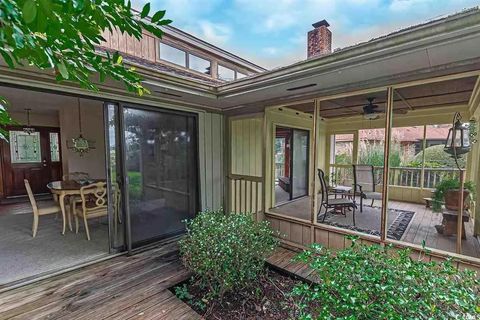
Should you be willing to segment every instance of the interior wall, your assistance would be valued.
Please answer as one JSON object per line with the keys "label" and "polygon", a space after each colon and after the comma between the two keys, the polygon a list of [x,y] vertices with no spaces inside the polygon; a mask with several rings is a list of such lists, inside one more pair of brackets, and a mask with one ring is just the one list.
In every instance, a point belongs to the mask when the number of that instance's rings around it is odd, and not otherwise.
{"label": "interior wall", "polygon": [[59,121],[61,132],[62,157],[63,173],[66,174],[69,172],[87,172],[92,178],[101,179],[106,178],[104,121],[103,112],[103,102],[94,100],[81,99],[81,109],[83,134],[86,139],[95,141],[95,148],[82,156],[72,150],[67,148],[67,140],[77,137],[79,134],[79,121],[78,112],[76,105],[69,108],[62,108],[59,112]]}
{"label": "interior wall", "polygon": [[[30,113],[30,121],[31,125],[37,126],[52,127],[59,127],[59,117],[58,112],[51,112],[48,114],[37,113],[32,110]],[[28,121],[27,120],[27,116],[26,112],[12,111],[14,112],[10,112],[10,115],[14,121],[21,125],[27,125]]]}

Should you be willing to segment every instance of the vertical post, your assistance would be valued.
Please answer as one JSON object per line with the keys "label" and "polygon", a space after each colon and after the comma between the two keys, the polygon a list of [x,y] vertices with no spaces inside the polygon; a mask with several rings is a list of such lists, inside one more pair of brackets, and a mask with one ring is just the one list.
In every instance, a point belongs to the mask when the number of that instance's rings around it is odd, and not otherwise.
{"label": "vertical post", "polygon": [[456,253],[461,254],[462,252],[463,221],[464,201],[464,188],[465,170],[463,169],[458,169],[461,171],[459,172],[460,178],[460,191],[459,200],[457,222],[457,236],[456,249]]}
{"label": "vertical post", "polygon": [[426,141],[427,127],[428,126],[424,125],[423,135],[422,148],[422,164],[421,166],[420,187],[422,191],[424,189],[425,171],[425,157],[426,157],[425,153],[426,145]]}
{"label": "vertical post", "polygon": [[391,132],[392,123],[393,107],[393,97],[394,89],[391,87],[387,87],[387,103],[385,117],[385,130],[384,157],[383,176],[382,197],[381,220],[381,242],[385,241],[387,234],[387,213],[388,203],[389,169],[389,163]]}
{"label": "vertical post", "polygon": [[266,168],[267,164],[266,158],[267,154],[267,139],[270,137],[267,134],[267,111],[265,108],[263,116],[262,135],[262,168],[261,166],[262,172],[262,183],[261,181],[262,187],[261,193],[262,203],[261,212],[257,217],[257,221],[261,221],[264,220],[264,215],[266,211],[267,195],[267,188],[266,173],[268,169]]}
{"label": "vertical post", "polygon": [[318,141],[317,137],[319,132],[318,123],[319,112],[320,102],[316,98],[314,101],[313,128],[313,161],[313,174],[311,171],[311,192],[312,190],[311,197],[311,223],[315,224],[317,219],[316,214],[318,205],[316,200],[318,183],[317,185],[316,173],[318,164]]}

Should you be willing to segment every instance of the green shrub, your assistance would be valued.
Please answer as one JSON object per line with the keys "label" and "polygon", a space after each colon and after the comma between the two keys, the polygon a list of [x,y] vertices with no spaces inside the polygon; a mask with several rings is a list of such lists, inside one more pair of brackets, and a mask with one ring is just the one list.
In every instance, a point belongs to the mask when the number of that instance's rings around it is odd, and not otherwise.
{"label": "green shrub", "polygon": [[[445,168],[457,168],[455,161],[452,156],[444,151],[444,145],[436,145],[425,148],[425,150],[420,152],[413,158],[412,162],[417,163],[421,163],[423,158],[423,153],[425,153],[425,167],[434,168],[442,167]],[[465,157],[460,157],[458,160],[461,167],[464,168],[465,166]]]}
{"label": "green shrub", "polygon": [[318,284],[300,284],[293,290],[293,296],[300,296],[301,319],[465,319],[480,319],[480,282],[473,271],[457,271],[450,261],[440,264],[433,262],[428,263],[411,259],[409,249],[397,251],[387,247],[359,245],[353,239],[353,245],[349,248],[340,251],[335,254],[317,245],[300,254],[297,259],[309,264],[318,278]]}
{"label": "green shrub", "polygon": [[[442,204],[444,200],[444,196],[447,191],[452,190],[460,190],[460,180],[457,178],[451,178],[449,179],[444,179],[439,183],[435,186],[435,190],[433,195],[432,210],[435,212],[442,212]],[[467,189],[470,193],[470,199],[474,199],[476,191],[475,184],[471,181],[466,181],[464,184],[464,189]]]}
{"label": "green shrub", "polygon": [[204,211],[192,220],[187,222],[187,235],[180,242],[180,251],[184,264],[194,275],[193,281],[208,292],[205,299],[221,297],[229,291],[241,289],[252,284],[263,270],[265,260],[274,250],[278,244],[273,232],[270,228],[268,222],[257,222],[253,220],[250,214],[234,213],[226,214],[222,210],[217,211]]}

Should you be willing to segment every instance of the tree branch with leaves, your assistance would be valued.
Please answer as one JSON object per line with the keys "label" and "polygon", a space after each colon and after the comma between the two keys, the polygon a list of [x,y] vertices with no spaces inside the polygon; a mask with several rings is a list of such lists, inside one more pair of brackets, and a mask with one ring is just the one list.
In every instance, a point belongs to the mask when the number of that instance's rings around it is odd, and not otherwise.
{"label": "tree branch with leaves", "polygon": [[[101,84],[108,78],[123,82],[127,90],[142,95],[149,92],[142,84],[142,79],[135,69],[124,65],[122,56],[117,52],[113,54],[100,52],[95,49],[105,40],[102,36],[104,31],[117,29],[139,40],[143,37],[141,32],[145,29],[161,39],[163,32],[161,27],[169,24],[172,20],[164,19],[165,11],[157,11],[148,18],[152,7],[147,3],[139,13],[131,9],[131,1],[117,0],[0,0],[0,54],[10,69],[22,66],[32,66],[42,70],[51,70],[57,81],[69,81],[89,90],[98,91],[98,87],[92,79],[94,75],[98,75]],[[6,110],[6,99],[0,99],[0,124],[5,125],[10,118]]]}

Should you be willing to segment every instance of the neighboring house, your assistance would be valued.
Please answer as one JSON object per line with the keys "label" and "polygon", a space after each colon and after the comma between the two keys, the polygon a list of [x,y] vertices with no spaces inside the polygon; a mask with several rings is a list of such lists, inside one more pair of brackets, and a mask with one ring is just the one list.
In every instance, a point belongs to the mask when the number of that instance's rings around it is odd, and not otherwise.
{"label": "neighboring house", "polygon": [[[329,172],[330,135],[393,127],[385,113],[393,111],[393,126],[424,126],[450,123],[454,112],[461,112],[465,119],[480,119],[480,9],[474,8],[332,52],[331,47],[332,34],[326,21],[317,22],[308,34],[307,60],[270,71],[172,27],[165,27],[165,37],[160,41],[146,32],[140,42],[116,33],[105,35],[106,42],[98,50],[117,50],[125,54],[125,62],[137,68],[151,94],[139,97],[125,91],[121,83],[110,81],[99,85],[100,92],[89,92],[67,82],[57,84],[52,73],[28,68],[9,69],[4,62],[0,62],[0,94],[11,102],[11,113],[20,125],[11,128],[11,144],[1,143],[0,196],[4,205],[0,207],[0,228],[5,237],[0,242],[20,251],[29,249],[21,263],[14,259],[0,259],[0,263],[16,263],[24,266],[20,271],[13,266],[3,282],[15,281],[105,257],[112,253],[126,251],[184,232],[184,221],[202,210],[223,208],[234,211],[251,212],[256,219],[269,221],[287,244],[301,246],[317,242],[334,249],[346,246],[345,234],[358,235],[363,241],[408,246],[418,251],[425,237],[435,259],[442,259],[456,251],[461,266],[480,267],[480,247],[473,236],[480,234],[480,206],[471,212],[465,241],[455,248],[456,238],[438,235],[432,226],[421,223],[435,223],[431,216],[409,225],[419,230],[418,237],[405,235],[393,241],[386,229],[392,225],[386,214],[400,214],[402,210],[390,211],[379,202],[373,217],[377,229],[367,234],[354,228],[343,228],[322,223],[317,212],[320,206],[317,168]],[[59,225],[40,219],[39,234],[46,238],[39,242],[29,236],[30,216],[12,213],[30,211],[7,204],[26,198],[23,179],[27,179],[39,199],[50,195],[49,182],[62,179],[62,175],[79,171],[88,173],[91,178],[106,180],[109,197],[108,219],[92,228],[91,237],[96,241],[80,242],[84,234],[59,237]],[[280,207],[275,204],[275,131],[277,127],[292,129],[292,158],[289,162],[290,201]],[[388,203],[418,203],[410,209],[417,217],[432,213],[423,208],[423,197],[430,196],[431,188],[390,185]],[[468,156],[467,179],[480,182],[480,151],[477,143]],[[364,120],[363,107],[370,96],[375,96],[382,113],[378,119]],[[81,157],[70,143],[81,133],[96,145]],[[78,254],[72,263],[63,240]],[[410,139],[409,143],[418,143],[416,132]],[[443,136],[443,130],[431,142]],[[62,210],[68,216],[68,205]],[[35,133],[26,133],[32,127]],[[354,141],[353,150],[359,149]]]}

